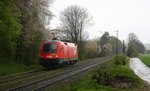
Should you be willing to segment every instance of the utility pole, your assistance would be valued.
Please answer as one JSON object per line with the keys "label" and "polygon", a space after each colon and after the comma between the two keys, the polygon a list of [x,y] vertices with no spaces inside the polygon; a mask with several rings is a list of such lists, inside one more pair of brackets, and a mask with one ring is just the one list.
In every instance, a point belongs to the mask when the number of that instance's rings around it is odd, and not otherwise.
{"label": "utility pole", "polygon": [[118,30],[114,32],[116,32],[117,41],[116,44],[116,53],[118,57],[118,39],[119,41],[118,36]]}
{"label": "utility pole", "polygon": [[123,39],[123,53],[125,56],[126,50],[125,41]]}

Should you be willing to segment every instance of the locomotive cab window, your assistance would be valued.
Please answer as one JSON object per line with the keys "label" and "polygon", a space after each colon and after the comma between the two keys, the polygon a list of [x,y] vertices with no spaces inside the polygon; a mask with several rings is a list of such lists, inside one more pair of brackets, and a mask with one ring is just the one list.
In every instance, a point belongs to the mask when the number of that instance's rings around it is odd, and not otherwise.
{"label": "locomotive cab window", "polygon": [[47,53],[56,53],[57,45],[58,44],[44,44],[44,52]]}

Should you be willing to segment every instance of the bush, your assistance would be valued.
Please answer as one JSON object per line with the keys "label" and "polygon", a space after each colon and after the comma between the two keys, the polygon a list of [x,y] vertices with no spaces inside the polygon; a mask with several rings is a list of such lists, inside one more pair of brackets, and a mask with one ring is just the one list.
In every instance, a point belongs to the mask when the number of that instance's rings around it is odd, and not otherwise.
{"label": "bush", "polygon": [[130,46],[129,46],[127,50],[127,56],[131,57],[135,57],[140,55],[139,54],[138,52],[134,47]]}
{"label": "bush", "polygon": [[127,63],[127,57],[125,56],[115,56],[114,59],[114,63],[117,65],[126,65]]}
{"label": "bush", "polygon": [[96,71],[92,77],[92,79],[96,81],[97,84],[104,86],[109,86],[113,88],[126,88],[124,87],[131,88],[141,88],[143,86],[143,82],[138,76],[134,74],[132,70],[130,70],[127,66],[121,65],[112,65],[111,67],[109,66],[101,67],[97,70]]}
{"label": "bush", "polygon": [[111,67],[105,66],[101,66],[99,70],[95,70],[97,71],[93,74],[95,75],[92,75],[92,79],[95,80],[96,80],[96,81],[99,85],[103,85],[108,86],[111,82],[111,78],[107,71],[110,70]]}
{"label": "bush", "polygon": [[104,48],[102,48],[102,49],[98,56],[100,57],[107,56],[111,55],[111,53],[108,49]]}
{"label": "bush", "polygon": [[79,48],[79,59],[82,61],[88,59],[92,59],[97,57],[97,52],[95,50],[94,52],[92,48],[81,47],[83,48]]}
{"label": "bush", "polygon": [[67,91],[141,91],[142,87],[143,89],[144,83],[142,79],[141,79],[136,75],[134,73],[127,65],[116,65],[114,61],[116,61],[115,59],[117,59],[118,63],[123,64],[121,63],[125,61],[126,64],[127,64],[128,60],[126,56],[116,56],[114,59],[113,61],[110,61],[101,65],[96,69],[94,70],[93,74],[89,77],[85,79],[79,83],[75,85],[74,85]]}

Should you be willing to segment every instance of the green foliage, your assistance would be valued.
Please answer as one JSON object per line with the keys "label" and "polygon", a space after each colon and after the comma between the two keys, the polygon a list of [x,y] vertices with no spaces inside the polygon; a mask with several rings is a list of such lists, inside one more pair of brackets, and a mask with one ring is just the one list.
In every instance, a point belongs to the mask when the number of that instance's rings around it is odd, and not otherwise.
{"label": "green foliage", "polygon": [[109,32],[105,32],[100,39],[100,45],[102,46],[108,42],[109,36]]}
{"label": "green foliage", "polygon": [[102,48],[101,51],[98,56],[100,57],[107,56],[111,55],[111,53],[108,49],[104,48]]}
{"label": "green foliage", "polygon": [[97,57],[97,52],[94,52],[92,49],[84,47],[81,47],[77,50],[79,50],[79,59],[82,61],[83,60],[95,58]]}
{"label": "green foliage", "polygon": [[134,57],[139,55],[139,53],[140,53],[144,54],[145,52],[145,48],[143,44],[140,40],[139,41],[137,37],[134,33],[130,33],[129,36],[128,40],[129,40],[127,52],[127,55],[130,57]]}
{"label": "green foliage", "polygon": [[109,87],[110,86],[103,86],[96,83],[96,81],[94,81],[91,79],[84,79],[84,80],[80,82],[80,83],[73,86],[68,89],[68,91],[117,91],[117,89]]}
{"label": "green foliage", "polygon": [[[100,43],[102,50],[100,54],[98,55],[101,56],[106,56],[114,54],[118,54],[116,53],[120,54],[123,54],[123,45],[121,41],[117,38],[112,36],[111,35],[110,37],[108,32],[105,32],[100,39]],[[104,49],[105,44],[110,44],[110,47],[105,49],[105,47]]]}
{"label": "green foliage", "polygon": [[15,55],[16,44],[15,42],[16,38],[20,35],[21,25],[19,24],[19,20],[18,18],[19,14],[15,12],[15,9],[10,6],[14,0],[2,0],[4,1],[0,1],[0,37],[1,35],[0,40],[0,59],[1,63],[5,62],[12,61],[12,60]]}
{"label": "green foliage", "polygon": [[[142,88],[144,84],[143,80],[141,79],[136,75],[134,73],[127,65],[117,65],[113,63],[115,63],[114,61],[116,60],[111,61],[106,63],[105,63],[98,68],[94,70],[92,76],[91,76],[87,78],[75,85],[70,88],[69,87],[69,91],[133,91],[138,89],[142,89]],[[121,56],[123,57],[119,57],[115,58],[117,57],[113,58],[116,59],[121,58],[119,59],[120,61],[125,59],[125,56]],[[129,61],[128,59],[127,61]]]}
{"label": "green foliage", "polygon": [[111,36],[110,35],[108,43],[109,42],[112,46],[112,52],[113,54],[117,54],[117,50],[118,52],[118,54],[123,54],[123,44],[118,38]]}
{"label": "green foliage", "polygon": [[[27,36],[26,33],[22,33],[22,35],[18,37],[17,42],[17,46],[16,55],[15,62],[20,63],[27,65],[29,65],[33,64],[38,63],[39,59],[40,48],[42,39],[40,39],[38,35],[37,36],[38,31],[34,32],[35,31],[32,31],[27,35],[33,38],[31,39],[29,39],[25,40]],[[33,36],[35,37],[32,37]]]}
{"label": "green foliage", "polygon": [[114,64],[119,65],[126,65],[127,63],[127,57],[125,56],[115,56],[114,59]]}
{"label": "green foliage", "polygon": [[87,56],[86,54],[87,59],[90,59],[98,57],[97,56],[97,52],[93,51],[94,50],[90,48],[86,48],[86,50],[87,54],[86,52]]}
{"label": "green foliage", "polygon": [[149,67],[150,69],[150,54],[141,54],[139,57],[143,63]]}
{"label": "green foliage", "polygon": [[85,59],[86,59],[87,52],[85,51],[87,51],[85,47],[81,47],[83,48],[79,47],[78,50],[79,54],[78,52],[79,58],[81,61]]}
{"label": "green foliage", "polygon": [[137,42],[136,43],[137,47],[137,51],[142,54],[144,54],[146,51],[145,47],[141,41]]}
{"label": "green foliage", "polygon": [[45,27],[45,25],[48,24],[47,19],[50,20],[51,20],[52,16],[51,11],[48,10],[49,5],[51,4],[53,0],[20,0],[16,2],[15,1],[14,5],[17,11],[18,12],[22,15],[19,17],[21,25],[23,26],[21,30],[22,31],[21,35],[17,38],[16,43],[17,48],[16,49],[16,54],[14,60],[17,63],[19,63],[27,65],[37,64],[39,63],[39,59],[41,43],[43,41],[48,40],[47,37],[47,36],[50,37],[49,35],[50,34],[46,32],[48,31]]}
{"label": "green foliage", "polygon": [[110,55],[110,51],[107,49],[103,47],[107,42],[108,44],[109,36],[109,32],[105,32],[100,39],[100,43],[99,44],[101,47],[101,54],[100,52],[98,56],[100,57],[105,56],[106,56]]}
{"label": "green foliage", "polygon": [[[141,87],[143,83],[143,81],[137,76],[133,73],[134,72],[130,70],[127,66],[119,65],[114,65],[112,66],[108,68],[109,67],[101,68],[101,66],[99,70],[97,70],[97,72],[93,75],[93,79],[96,79],[97,83],[101,85],[109,86],[117,88],[115,87],[119,88],[117,87],[121,88],[125,86],[131,87],[130,86],[130,85],[134,87]],[[120,86],[118,85],[122,83],[123,84],[125,85],[120,85]],[[132,83],[129,85],[127,84]]]}
{"label": "green foliage", "polygon": [[45,33],[45,24],[47,24],[47,19],[49,19],[50,20],[52,16],[51,12],[48,10],[48,6],[52,3],[52,0],[8,0],[1,0],[0,3],[0,47],[0,63],[13,63],[13,62],[17,63],[21,63],[27,65],[38,63],[39,56],[41,43],[44,40],[46,40],[46,35],[47,37],[48,33]]}
{"label": "green foliage", "polygon": [[104,85],[108,86],[111,82],[111,80],[110,75],[106,72],[106,68],[108,70],[110,70],[110,67],[103,66],[98,70],[96,70],[96,71],[92,77],[93,80],[97,80],[95,81],[100,85]]}
{"label": "green foliage", "polygon": [[139,54],[134,45],[129,45],[127,51],[127,56],[131,57],[135,57],[139,55]]}

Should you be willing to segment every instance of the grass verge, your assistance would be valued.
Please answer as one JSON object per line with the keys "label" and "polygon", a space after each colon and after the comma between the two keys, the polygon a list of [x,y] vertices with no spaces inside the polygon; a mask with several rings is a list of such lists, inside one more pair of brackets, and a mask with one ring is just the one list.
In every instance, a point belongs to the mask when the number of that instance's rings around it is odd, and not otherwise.
{"label": "grass verge", "polygon": [[140,54],[139,58],[140,58],[142,62],[150,68],[150,54]]}
{"label": "grass verge", "polygon": [[[134,74],[134,73],[128,66],[128,61],[130,60],[127,60],[121,57],[120,59],[116,58],[113,60],[104,64],[97,68],[93,70],[93,71],[92,75],[88,77],[76,84],[68,88],[68,91],[141,91],[142,88],[143,90],[144,83],[138,76]],[[124,60],[120,62],[115,62],[120,60]],[[124,63],[125,62],[127,63]]]}
{"label": "grass verge", "polygon": [[[67,72],[76,68],[82,66],[89,64],[94,63],[101,61],[105,59],[108,59],[109,57],[106,58],[102,57],[101,58],[91,59],[85,61],[81,61],[74,65],[60,68],[59,69],[55,69],[44,71],[43,69],[42,74],[35,75],[22,79],[14,81],[13,81],[3,84],[0,85],[0,90],[1,91],[1,89],[4,90],[9,89],[7,88],[12,88],[17,87],[21,85],[24,85],[28,83],[42,79],[48,77],[62,73]],[[58,90],[53,90],[56,91]],[[52,91],[51,89],[50,91]]]}
{"label": "grass verge", "polygon": [[32,71],[37,70],[43,69],[43,67],[39,65],[34,65],[26,66],[22,64],[19,64],[14,63],[10,64],[0,64],[0,76],[4,76],[14,74],[16,74],[29,71],[34,70]]}
{"label": "grass verge", "polygon": [[[32,71],[43,69],[45,68],[40,65],[32,65],[26,66],[22,64],[13,63],[9,63],[7,64],[0,64],[0,78],[2,76],[13,75],[22,73]],[[79,61],[78,63],[82,65],[85,64],[89,64],[90,63],[97,62],[93,60],[100,59],[106,59],[103,57],[100,58],[90,59],[83,61]]]}

